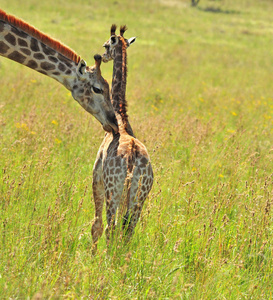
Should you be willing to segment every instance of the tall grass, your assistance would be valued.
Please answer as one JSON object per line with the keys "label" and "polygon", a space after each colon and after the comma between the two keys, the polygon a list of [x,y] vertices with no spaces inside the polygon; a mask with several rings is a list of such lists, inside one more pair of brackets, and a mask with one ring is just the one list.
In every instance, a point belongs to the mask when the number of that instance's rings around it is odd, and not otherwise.
{"label": "tall grass", "polygon": [[[69,45],[91,64],[93,55],[102,52],[102,43],[108,39],[110,24],[128,24],[127,36],[138,36],[137,43],[128,49],[128,96],[130,121],[138,138],[146,145],[151,157],[156,180],[130,245],[115,244],[108,252],[104,237],[99,240],[98,255],[91,257],[91,225],[94,215],[91,183],[93,162],[104,134],[98,122],[79,107],[66,90],[56,82],[4,58],[0,58],[0,128],[1,150],[0,201],[0,298],[23,299],[272,299],[272,219],[273,101],[272,74],[272,1],[200,1],[197,7],[192,8],[189,1],[104,1],[92,3],[85,1],[47,1],[39,3],[29,0],[23,6],[17,1],[2,0],[1,8],[26,20],[41,30]],[[104,78],[111,79],[112,64],[102,65]]]}

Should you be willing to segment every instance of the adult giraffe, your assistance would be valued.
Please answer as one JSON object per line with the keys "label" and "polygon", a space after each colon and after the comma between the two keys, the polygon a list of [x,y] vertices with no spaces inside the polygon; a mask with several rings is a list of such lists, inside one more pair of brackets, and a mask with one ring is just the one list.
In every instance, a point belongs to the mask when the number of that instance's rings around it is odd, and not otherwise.
{"label": "adult giraffe", "polygon": [[110,99],[108,82],[101,76],[100,66],[101,58],[99,55],[95,55],[95,66],[89,68],[85,61],[73,51],[59,42],[49,37],[25,22],[13,16],[9,15],[0,9],[0,55],[10,59],[48,76],[56,80],[65,86],[71,92],[73,97],[81,106],[98,120],[106,131],[118,131],[117,122]]}
{"label": "adult giraffe", "polygon": [[135,38],[127,40],[123,36],[127,26],[120,27],[120,35],[115,35],[116,26],[112,24],[111,31],[111,37],[104,45],[106,50],[102,57],[103,62],[107,62],[113,59],[113,71],[111,95],[112,97],[112,102],[118,122],[119,132],[106,133],[104,140],[99,149],[93,171],[93,193],[95,205],[95,219],[92,226],[93,252],[96,252],[98,239],[102,234],[103,230],[102,213],[104,201],[106,197],[106,210],[107,226],[106,231],[107,245],[110,241],[110,235],[115,227],[117,209],[119,209],[121,217],[123,217],[123,229],[126,230],[127,240],[132,236],[135,227],[140,216],[143,205],[152,187],[153,181],[153,172],[148,153],[145,146],[137,139],[134,136],[133,131],[129,123],[127,112],[126,89],[127,67],[127,55],[126,50],[130,44],[134,42]]}

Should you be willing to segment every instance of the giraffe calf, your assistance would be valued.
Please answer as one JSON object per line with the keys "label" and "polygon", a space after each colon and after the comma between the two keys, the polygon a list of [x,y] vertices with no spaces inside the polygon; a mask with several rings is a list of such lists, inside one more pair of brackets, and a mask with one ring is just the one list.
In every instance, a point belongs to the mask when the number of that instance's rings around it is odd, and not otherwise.
{"label": "giraffe calf", "polygon": [[153,181],[153,172],[149,156],[146,147],[134,136],[133,131],[129,123],[127,112],[127,103],[125,98],[126,92],[127,62],[127,56],[126,49],[134,42],[135,38],[127,40],[122,36],[127,28],[123,25],[120,29],[120,35],[115,35],[116,26],[112,24],[111,31],[111,37],[104,45],[106,50],[102,57],[103,62],[107,62],[113,59],[113,73],[111,94],[112,102],[118,123],[119,132],[106,133],[104,140],[99,149],[93,171],[93,193],[95,205],[95,219],[92,227],[93,251],[96,251],[98,239],[103,234],[103,225],[102,216],[104,201],[106,198],[106,216],[107,222],[106,235],[107,243],[109,246],[111,234],[114,230],[117,220],[117,211],[122,220],[119,221],[128,241],[132,235],[141,213],[145,199],[146,199],[152,187]]}

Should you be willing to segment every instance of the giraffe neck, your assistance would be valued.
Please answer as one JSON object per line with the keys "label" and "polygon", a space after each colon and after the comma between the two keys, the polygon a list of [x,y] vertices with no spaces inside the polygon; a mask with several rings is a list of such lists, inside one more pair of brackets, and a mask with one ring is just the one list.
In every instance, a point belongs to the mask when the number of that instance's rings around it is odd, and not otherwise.
{"label": "giraffe neck", "polygon": [[67,47],[45,35],[33,27],[22,21],[16,18],[11,16],[0,10],[0,55],[10,59],[48,76],[58,81],[68,89],[73,90],[73,78],[75,78],[76,68],[80,58],[71,50]]}
{"label": "giraffe neck", "polygon": [[133,132],[131,127],[129,123],[127,111],[126,91],[127,75],[127,59],[126,46],[124,40],[121,47],[120,44],[116,50],[116,55],[113,64],[112,90],[111,88],[112,103],[117,116],[119,123],[119,127],[123,127],[129,134],[133,136]]}

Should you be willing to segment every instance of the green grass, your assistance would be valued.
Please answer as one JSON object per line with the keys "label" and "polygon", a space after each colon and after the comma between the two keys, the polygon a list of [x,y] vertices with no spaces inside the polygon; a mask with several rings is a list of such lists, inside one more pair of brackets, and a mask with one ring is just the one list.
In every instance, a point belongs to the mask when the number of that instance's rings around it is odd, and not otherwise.
{"label": "green grass", "polygon": [[[54,81],[0,56],[0,166],[0,299],[154,299],[271,299],[273,290],[272,238],[273,164],[273,102],[272,1],[201,0],[197,8],[190,7],[190,1],[182,0],[124,1],[26,1],[23,6],[20,1],[1,0],[1,8],[22,18],[43,31],[67,44],[81,55],[89,64],[93,64],[93,54],[103,52],[102,45],[109,37],[109,28],[112,23],[128,25],[127,37],[138,36],[137,42],[128,50],[128,63],[129,71],[127,95],[131,123],[138,138],[144,142],[150,154],[155,174],[154,185],[130,245],[126,246],[116,245],[107,253],[105,237],[100,238],[97,256],[91,257],[91,226],[94,215],[92,195],[92,170],[97,151],[104,135],[99,123],[79,106],[64,88]],[[101,66],[104,77],[111,81],[112,63]]]}

